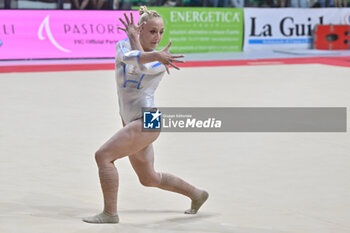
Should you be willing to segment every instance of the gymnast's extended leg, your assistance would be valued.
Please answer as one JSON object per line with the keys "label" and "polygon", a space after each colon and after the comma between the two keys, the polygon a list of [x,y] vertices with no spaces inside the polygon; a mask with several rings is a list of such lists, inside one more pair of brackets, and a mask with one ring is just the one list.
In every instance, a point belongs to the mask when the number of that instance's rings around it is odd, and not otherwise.
{"label": "gymnast's extended leg", "polygon": [[184,195],[188,197],[192,200],[191,208],[184,213],[189,214],[196,214],[199,209],[208,198],[208,193],[193,186],[180,178],[168,173],[159,173],[154,170],[154,153],[152,143],[145,148],[138,152],[133,155],[129,155],[129,159],[135,171],[139,178],[141,184],[148,187],[157,187],[166,190],[179,193]]}

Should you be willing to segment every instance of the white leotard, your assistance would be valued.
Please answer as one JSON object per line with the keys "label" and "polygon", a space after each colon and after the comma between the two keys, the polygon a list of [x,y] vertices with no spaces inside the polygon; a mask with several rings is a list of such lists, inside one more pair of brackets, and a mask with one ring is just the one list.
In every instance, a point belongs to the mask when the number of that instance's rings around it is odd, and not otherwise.
{"label": "white leotard", "polygon": [[139,57],[142,51],[132,50],[128,38],[127,40],[119,41],[116,46],[116,77],[119,107],[120,111],[119,112],[124,122],[127,124],[134,120],[138,119],[142,117],[142,108],[155,108],[154,97],[155,91],[165,72],[165,66],[158,61],[144,64],[139,64]]}

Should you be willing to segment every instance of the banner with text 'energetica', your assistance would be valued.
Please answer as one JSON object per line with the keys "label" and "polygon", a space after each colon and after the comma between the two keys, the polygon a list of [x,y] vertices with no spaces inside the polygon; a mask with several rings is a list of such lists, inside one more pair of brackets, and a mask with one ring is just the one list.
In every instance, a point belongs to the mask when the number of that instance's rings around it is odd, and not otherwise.
{"label": "banner with text 'energetica'", "polygon": [[225,52],[242,51],[243,41],[243,9],[225,8],[199,8],[173,7],[169,8],[163,7],[152,7],[151,10],[155,10],[163,17],[165,28],[163,38],[159,46],[159,49],[165,47],[172,40],[171,52],[176,53]]}

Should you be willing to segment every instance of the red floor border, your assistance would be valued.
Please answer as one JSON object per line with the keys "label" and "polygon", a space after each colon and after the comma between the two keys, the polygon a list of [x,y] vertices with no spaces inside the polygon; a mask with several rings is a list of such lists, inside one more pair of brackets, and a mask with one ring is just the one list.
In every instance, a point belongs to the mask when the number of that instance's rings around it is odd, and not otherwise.
{"label": "red floor border", "polygon": [[[182,64],[180,63],[177,65],[180,67],[207,67],[230,66],[238,66],[261,65],[274,65],[297,64],[320,64],[345,67],[350,67],[350,56],[345,57],[319,57],[297,58],[264,59],[236,60],[230,60],[202,61],[188,61]],[[93,63],[91,64],[56,64],[26,65],[16,65],[0,66],[0,73],[25,72],[44,72],[67,71],[78,71],[101,70],[113,70],[115,67],[113,63],[104,63],[98,64]]]}

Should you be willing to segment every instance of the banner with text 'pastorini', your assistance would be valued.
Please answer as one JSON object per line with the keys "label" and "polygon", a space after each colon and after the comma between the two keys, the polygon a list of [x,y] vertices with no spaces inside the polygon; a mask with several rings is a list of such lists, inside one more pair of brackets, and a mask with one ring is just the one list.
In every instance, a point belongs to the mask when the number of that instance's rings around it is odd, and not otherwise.
{"label": "banner with text 'pastorini'", "polygon": [[[119,21],[118,17],[123,17],[123,11],[89,11],[31,10],[0,10],[0,60],[21,59],[40,59],[63,58],[114,58],[116,53],[115,46],[116,42],[127,37],[124,31],[118,30],[118,26],[124,27]],[[139,15],[134,12],[135,21],[138,20]]]}

